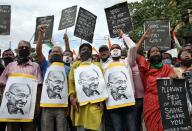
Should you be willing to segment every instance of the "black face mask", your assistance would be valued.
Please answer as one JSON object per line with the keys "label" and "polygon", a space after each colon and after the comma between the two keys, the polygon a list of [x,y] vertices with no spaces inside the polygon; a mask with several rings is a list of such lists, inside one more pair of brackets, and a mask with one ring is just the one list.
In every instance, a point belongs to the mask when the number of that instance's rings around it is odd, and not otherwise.
{"label": "black face mask", "polygon": [[24,58],[29,57],[30,53],[30,50],[28,49],[20,49],[19,52],[19,57],[26,57]]}
{"label": "black face mask", "polygon": [[3,58],[3,60],[6,67],[9,63],[10,63],[14,61],[14,58],[10,57],[7,57]]}
{"label": "black face mask", "polygon": [[181,60],[181,65],[188,67],[190,67],[192,63],[192,60],[190,59],[186,60]]}
{"label": "black face mask", "polygon": [[51,63],[56,62],[64,62],[62,60],[62,56],[57,54],[53,54],[51,57],[50,61]]}
{"label": "black face mask", "polygon": [[82,61],[86,61],[92,57],[92,52],[87,50],[83,52],[82,51],[80,57]]}
{"label": "black face mask", "polygon": [[162,62],[162,58],[161,55],[154,55],[156,56],[151,56],[149,59],[150,63],[153,64],[158,64]]}
{"label": "black face mask", "polygon": [[108,60],[109,56],[105,58],[101,58],[102,61],[105,62]]}
{"label": "black face mask", "polygon": [[118,60],[122,57],[113,57],[111,58],[115,61],[120,61]]}

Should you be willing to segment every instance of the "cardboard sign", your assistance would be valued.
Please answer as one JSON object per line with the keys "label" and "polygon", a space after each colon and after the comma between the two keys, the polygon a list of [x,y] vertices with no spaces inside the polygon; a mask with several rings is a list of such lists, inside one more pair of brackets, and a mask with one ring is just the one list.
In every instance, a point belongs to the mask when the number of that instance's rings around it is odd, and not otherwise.
{"label": "cardboard sign", "polygon": [[160,107],[162,121],[163,127],[165,131],[182,131],[186,130],[187,131],[191,129],[191,125],[190,120],[187,103],[185,85],[185,79],[172,79],[174,80],[168,79],[159,79],[157,80],[158,86],[158,91]]}
{"label": "cardboard sign", "polygon": [[54,20],[54,16],[47,16],[45,17],[37,17],[36,22],[36,29],[35,34],[34,43],[37,43],[38,37],[38,27],[41,25],[45,25],[46,27],[46,31],[44,35],[44,38],[43,43],[47,43],[51,41],[53,29]]}
{"label": "cardboard sign", "polygon": [[146,39],[144,45],[144,50],[148,50],[152,47],[155,46],[159,47],[162,51],[166,51],[170,49],[171,49],[171,45],[170,30],[170,23],[169,21],[157,20],[155,21],[146,21],[144,25],[145,30],[148,30],[146,29],[151,28],[150,34],[149,38]]}
{"label": "cardboard sign", "polygon": [[76,36],[89,42],[92,43],[93,41],[94,32],[96,23],[97,16],[88,11],[81,7],[80,7],[76,23],[75,31],[74,32],[74,36]]}
{"label": "cardboard sign", "polygon": [[11,6],[9,5],[0,5],[0,35],[10,35],[10,25],[11,21],[10,23],[11,19]]}
{"label": "cardboard sign", "polygon": [[110,37],[113,38],[118,37],[117,30],[117,29],[121,29],[126,33],[130,32],[132,29],[132,24],[128,8],[128,6],[127,2],[123,2],[123,3],[118,4],[111,7],[105,9],[106,16],[108,25],[109,33],[110,33]]}
{"label": "cardboard sign", "polygon": [[74,25],[75,23],[77,8],[77,6],[73,6],[68,8],[67,8],[63,10],[62,9],[62,13],[59,25],[59,30],[65,29],[70,27]]}
{"label": "cardboard sign", "polygon": [[183,76],[186,80],[186,89],[191,103],[192,105],[192,72],[187,72],[183,73]]}

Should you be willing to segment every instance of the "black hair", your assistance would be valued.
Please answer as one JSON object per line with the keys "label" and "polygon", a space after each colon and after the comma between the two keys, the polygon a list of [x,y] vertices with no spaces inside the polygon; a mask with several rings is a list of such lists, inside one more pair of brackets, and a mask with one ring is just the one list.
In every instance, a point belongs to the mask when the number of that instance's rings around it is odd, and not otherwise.
{"label": "black hair", "polygon": [[155,47],[159,49],[160,53],[161,53],[161,52],[160,48],[156,46],[153,46],[148,50],[147,55],[148,60],[150,56],[151,49]]}

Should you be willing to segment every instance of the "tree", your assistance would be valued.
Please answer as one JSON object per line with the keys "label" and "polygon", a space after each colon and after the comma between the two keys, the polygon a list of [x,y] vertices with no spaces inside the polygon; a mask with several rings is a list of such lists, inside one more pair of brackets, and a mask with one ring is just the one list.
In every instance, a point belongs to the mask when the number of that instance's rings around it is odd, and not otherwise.
{"label": "tree", "polygon": [[[192,1],[190,0],[142,0],[142,2],[137,2],[129,3],[128,5],[133,24],[133,30],[130,34],[130,35],[136,42],[140,38],[143,32],[143,25],[146,20],[168,19],[170,20],[171,30],[175,30],[174,29],[178,23],[184,22],[186,26],[187,29],[192,27],[190,26],[192,25],[188,25],[187,13],[187,9],[190,9],[192,4]],[[181,36],[179,37],[182,37],[182,33],[180,33]],[[186,28],[185,30],[182,30],[185,32]]]}

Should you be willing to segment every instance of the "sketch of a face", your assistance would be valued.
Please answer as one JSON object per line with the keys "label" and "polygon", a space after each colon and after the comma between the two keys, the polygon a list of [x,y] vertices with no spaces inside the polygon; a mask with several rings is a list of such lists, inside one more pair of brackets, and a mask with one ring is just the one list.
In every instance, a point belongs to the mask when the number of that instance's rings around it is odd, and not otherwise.
{"label": "sketch of a face", "polygon": [[127,86],[127,79],[126,75],[122,72],[112,72],[114,73],[110,73],[108,77],[108,84],[107,84],[109,89],[111,90],[111,95],[113,96],[114,100],[121,100],[123,98],[128,99],[126,95],[125,94]]}
{"label": "sketch of a face", "polygon": [[98,87],[99,83],[98,78],[99,75],[98,74],[95,70],[88,70],[90,71],[81,72],[79,76],[79,81],[78,81],[80,85],[82,85],[84,93],[89,97],[94,95],[95,94],[99,95],[100,93],[98,91]]}
{"label": "sketch of a face", "polygon": [[7,105],[8,111],[11,114],[15,114],[19,113],[24,114],[23,109],[27,103],[29,100],[30,102],[31,90],[28,84],[22,83],[15,83],[13,84],[9,87],[9,89],[5,94],[6,98],[8,101]]}
{"label": "sketch of a face", "polygon": [[59,71],[50,71],[46,80],[47,88],[47,92],[48,96],[50,99],[54,99],[58,98],[61,99],[61,93],[64,87],[65,78],[63,72]]}

